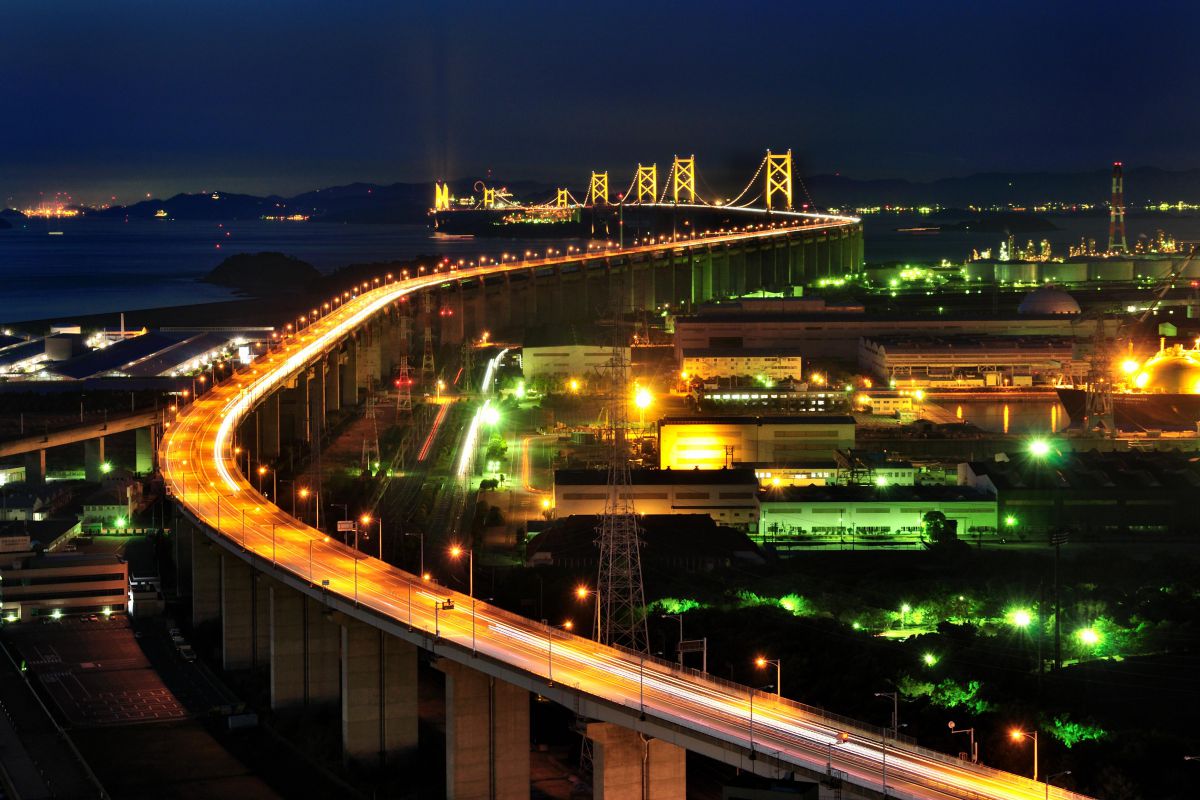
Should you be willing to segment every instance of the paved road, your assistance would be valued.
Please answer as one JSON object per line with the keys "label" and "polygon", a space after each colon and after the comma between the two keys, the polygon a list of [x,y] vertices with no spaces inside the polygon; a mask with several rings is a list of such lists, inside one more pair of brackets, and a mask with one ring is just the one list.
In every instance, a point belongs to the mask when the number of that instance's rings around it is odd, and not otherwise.
{"label": "paved road", "polygon": [[[857,785],[888,789],[895,798],[963,798],[979,800],[1036,800],[1045,796],[1043,786],[1020,776],[976,766],[907,743],[882,741],[873,728],[713,678],[680,671],[672,666],[556,630],[423,582],[419,577],[358,554],[293,519],[265,499],[239,474],[230,449],[236,425],[258,402],[336,342],[403,295],[440,283],[442,276],[422,276],[362,293],[300,332],[238,377],[209,392],[181,414],[164,439],[160,461],[170,490],[193,514],[234,542],[281,568],[375,611],[584,693],[779,759],[802,768],[839,771]],[[768,237],[778,232],[760,231],[712,237],[712,241],[734,241],[747,237]],[[456,271],[463,278],[512,268],[505,264]],[[438,612],[437,603],[452,599],[455,609]],[[1053,798],[1080,797],[1058,789],[1049,790]],[[678,242],[636,249],[678,249]],[[838,745],[838,734],[848,734],[847,741]]]}

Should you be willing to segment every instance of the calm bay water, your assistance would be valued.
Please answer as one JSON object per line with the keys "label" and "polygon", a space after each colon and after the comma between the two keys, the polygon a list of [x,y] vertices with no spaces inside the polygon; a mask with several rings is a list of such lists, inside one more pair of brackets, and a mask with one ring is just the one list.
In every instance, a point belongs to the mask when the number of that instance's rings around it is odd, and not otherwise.
{"label": "calm bay water", "polygon": [[948,412],[986,431],[1000,433],[1025,434],[1045,434],[1063,430],[1069,426],[1070,419],[1061,405],[1050,395],[1044,400],[1033,400],[1014,402],[976,401],[956,402],[938,399],[937,404]]}
{"label": "calm bay water", "polygon": [[85,218],[61,220],[29,220],[11,230],[0,230],[0,321],[6,322],[97,313],[228,300],[237,296],[228,290],[198,281],[230,254],[278,251],[303,259],[325,273],[350,263],[408,259],[423,256],[465,258],[529,248],[541,251],[546,243],[499,239],[437,239],[422,225],[366,225],[239,221],[224,223],[156,220],[131,221]]}

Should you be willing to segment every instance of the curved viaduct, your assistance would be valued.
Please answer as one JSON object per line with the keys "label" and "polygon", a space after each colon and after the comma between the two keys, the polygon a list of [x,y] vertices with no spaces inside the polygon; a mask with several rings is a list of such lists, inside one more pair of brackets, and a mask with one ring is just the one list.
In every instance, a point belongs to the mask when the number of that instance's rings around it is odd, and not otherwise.
{"label": "curved viaduct", "polygon": [[[684,753],[688,749],[762,775],[807,778],[851,797],[1026,799],[1043,798],[1044,785],[887,738],[877,729],[639,654],[611,648],[473,600],[342,545],[271,504],[238,469],[233,443],[236,429],[291,392],[295,433],[311,436],[332,404],[356,402],[366,361],[377,376],[382,373],[395,304],[422,290],[468,294],[482,286],[481,309],[496,284],[516,298],[522,273],[538,301],[546,279],[561,301],[602,274],[616,285],[662,286],[657,270],[682,271],[691,300],[704,299],[733,284],[745,289],[782,277],[776,255],[783,250],[790,275],[808,234],[859,236],[857,220],[827,219],[799,226],[740,232],[534,262],[500,263],[378,282],[297,332],[245,370],[198,398],[170,423],[160,446],[160,469],[178,508],[181,582],[190,583],[194,623],[220,622],[222,664],[228,669],[267,669],[273,709],[326,704],[340,709],[342,743],[346,759],[401,764],[416,752],[418,658],[428,658],[446,677],[446,796],[454,798],[529,798],[529,693],[553,700],[589,720],[586,733],[594,742],[595,790],[601,798],[685,798]],[[509,313],[528,313],[515,299]],[[738,260],[754,251],[753,268]],[[1078,797],[1052,788],[1055,798]]]}

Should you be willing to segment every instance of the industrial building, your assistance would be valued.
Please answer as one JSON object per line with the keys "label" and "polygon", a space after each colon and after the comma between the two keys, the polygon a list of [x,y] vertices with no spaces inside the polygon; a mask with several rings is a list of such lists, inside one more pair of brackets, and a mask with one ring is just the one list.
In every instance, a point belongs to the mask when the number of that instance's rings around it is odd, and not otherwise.
{"label": "industrial building", "polygon": [[765,387],[761,385],[720,387],[719,383],[712,387],[706,386],[693,390],[693,396],[700,407],[706,409],[740,408],[795,412],[811,412],[827,414],[848,412],[851,407],[850,397],[843,391],[833,391],[809,388],[806,384]]}
{"label": "industrial building", "polygon": [[896,486],[797,486],[764,489],[760,497],[760,524],[757,539],[775,544],[798,540],[839,543],[843,541],[874,542],[912,546],[921,542],[923,517],[931,511],[939,511],[955,524],[959,537],[968,538],[973,534],[994,533],[997,525],[997,500],[985,491],[969,487]]}
{"label": "industrial building", "polygon": [[1000,336],[988,337],[972,335],[942,336],[887,335],[864,337],[860,340],[858,360],[861,369],[893,385],[940,388],[1051,385],[1081,382],[1088,372],[1088,360],[1077,353],[1076,340],[1072,337],[1050,336]]}
{"label": "industrial building", "polygon": [[[566,345],[527,347],[522,350],[522,371],[527,380],[539,378],[548,379],[557,379],[595,374],[607,368],[613,357],[613,348],[597,344],[572,344]],[[625,363],[629,363],[631,353],[628,347],[620,348]]]}
{"label": "industrial building", "polygon": [[853,449],[855,440],[855,422],[853,417],[841,415],[800,415],[796,416],[712,416],[665,418],[657,423],[661,469],[687,470],[692,469],[710,470],[736,466],[773,466],[833,459],[835,451]]}
{"label": "industrial building", "polygon": [[1195,511],[1195,496],[1200,487],[1200,462],[1188,454],[1172,451],[1052,452],[1043,458],[1025,454],[1011,460],[970,462],[959,465],[959,483],[995,496],[1002,527],[1016,537],[1043,541],[1056,529],[1068,529],[1074,535],[1085,537],[1118,533],[1151,536],[1158,534],[1193,533],[1200,529],[1200,520]]}
{"label": "industrial building", "polygon": [[[705,514],[720,524],[749,529],[758,523],[758,481],[752,469],[687,470],[656,470],[642,469],[630,471],[631,486],[623,491],[622,498],[631,501],[638,515]],[[608,475],[606,470],[561,469],[555,471],[554,490],[554,512],[557,517],[603,514],[607,498],[613,497],[613,490],[607,484]]]}
{"label": "industrial building", "polygon": [[790,380],[799,380],[802,376],[802,360],[800,354],[794,351],[770,349],[737,349],[702,348],[684,350],[680,364],[681,375],[687,380],[694,378],[705,382],[723,378],[754,378],[766,383],[774,383]]}
{"label": "industrial building", "polygon": [[126,608],[129,584],[127,562],[113,554],[53,553],[35,552],[29,535],[0,536],[0,584],[3,588],[0,613],[6,622],[27,621],[38,617],[77,613],[106,613],[123,612]]}
{"label": "industrial building", "polygon": [[[1020,312],[1013,314],[946,313],[933,316],[917,316],[894,313],[882,314],[833,310],[793,312],[715,311],[708,307],[695,314],[674,319],[676,356],[681,361],[685,351],[710,348],[725,349],[785,350],[802,354],[805,359],[836,359],[851,361],[857,360],[860,338],[880,335],[948,337],[968,335],[981,337],[1052,336],[1067,338],[1087,338],[1093,333],[1094,320],[1079,319],[1078,304],[1064,292],[1056,290],[1042,292]],[[1064,295],[1075,310],[1064,310]]]}

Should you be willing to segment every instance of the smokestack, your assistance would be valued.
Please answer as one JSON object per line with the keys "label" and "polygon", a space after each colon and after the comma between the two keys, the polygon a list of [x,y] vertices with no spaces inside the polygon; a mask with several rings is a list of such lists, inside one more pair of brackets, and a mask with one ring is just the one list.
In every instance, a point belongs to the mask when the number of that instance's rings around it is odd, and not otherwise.
{"label": "smokestack", "polygon": [[1119,252],[1124,253],[1128,251],[1126,236],[1125,219],[1125,208],[1123,190],[1123,168],[1121,162],[1114,162],[1112,172],[1112,192],[1110,206],[1110,221],[1109,228],[1108,253]]}

